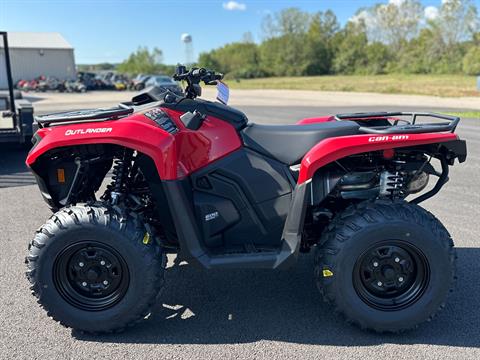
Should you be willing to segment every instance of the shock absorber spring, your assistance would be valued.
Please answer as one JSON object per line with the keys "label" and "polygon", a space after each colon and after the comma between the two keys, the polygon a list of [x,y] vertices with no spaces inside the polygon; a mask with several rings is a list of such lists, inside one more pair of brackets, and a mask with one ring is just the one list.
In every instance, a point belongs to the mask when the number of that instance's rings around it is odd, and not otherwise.
{"label": "shock absorber spring", "polygon": [[126,182],[131,164],[131,157],[132,153],[129,149],[125,149],[121,157],[115,159],[112,171],[112,182],[109,188],[111,189],[111,201],[113,205],[117,205],[125,191],[125,182]]}
{"label": "shock absorber spring", "polygon": [[399,171],[391,172],[385,171],[381,173],[380,180],[380,196],[388,196],[395,197],[402,196],[404,192],[404,188],[405,186],[404,182],[404,178]]}

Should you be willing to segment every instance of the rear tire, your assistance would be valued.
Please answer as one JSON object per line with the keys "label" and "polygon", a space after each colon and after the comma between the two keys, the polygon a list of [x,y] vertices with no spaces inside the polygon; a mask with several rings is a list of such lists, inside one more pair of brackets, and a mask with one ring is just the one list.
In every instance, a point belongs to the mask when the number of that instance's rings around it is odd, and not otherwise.
{"label": "rear tire", "polygon": [[342,313],[348,321],[357,324],[362,328],[382,332],[400,332],[414,328],[424,321],[430,321],[439,310],[443,308],[448,294],[453,286],[455,267],[455,252],[452,239],[442,224],[431,214],[419,206],[405,202],[367,202],[356,206],[349,207],[342,213],[336,216],[322,237],[315,256],[315,274],[317,285],[325,300],[333,305],[336,311]]}
{"label": "rear tire", "polygon": [[30,245],[26,260],[27,266],[27,276],[31,284],[32,293],[37,297],[39,303],[53,319],[68,327],[87,332],[100,333],[119,331],[138,322],[147,316],[163,284],[163,275],[165,262],[159,247],[148,238],[142,224],[136,222],[132,217],[123,215],[100,203],[90,205],[81,205],[64,208],[53,215],[38,231]]}

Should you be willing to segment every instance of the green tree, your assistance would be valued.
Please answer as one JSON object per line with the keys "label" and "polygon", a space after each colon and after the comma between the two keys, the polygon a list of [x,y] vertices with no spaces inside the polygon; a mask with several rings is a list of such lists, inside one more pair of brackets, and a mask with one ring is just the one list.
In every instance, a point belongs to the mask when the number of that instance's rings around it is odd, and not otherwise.
{"label": "green tree", "polygon": [[389,47],[384,44],[379,42],[375,42],[367,45],[365,49],[365,60],[362,68],[356,70],[356,73],[362,73],[372,75],[383,74],[388,71],[389,64],[392,59],[392,54]]}
{"label": "green tree", "polygon": [[429,63],[428,68],[424,71],[435,73],[460,73],[463,69],[463,59],[468,49],[468,44],[466,42],[473,38],[474,33],[478,28],[478,24],[477,9],[471,0],[444,0],[440,8],[438,16],[434,19],[428,22],[428,29],[431,33],[430,40],[424,47],[423,63]]}
{"label": "green tree", "polygon": [[100,70],[114,70],[116,66],[116,65],[111,63],[105,62],[103,63],[97,64],[96,67],[97,68]]}
{"label": "green tree", "polygon": [[333,68],[336,73],[351,74],[358,73],[360,68],[364,67],[366,60],[366,55],[365,50],[368,44],[367,34],[366,36],[365,28],[362,23],[357,23],[349,22],[341,33],[337,38],[337,41],[339,41],[338,50],[333,62]]}
{"label": "green tree", "polygon": [[165,69],[162,64],[163,58],[163,54],[161,50],[155,47],[151,52],[147,47],[139,47],[134,53],[130,54],[128,58],[118,66],[118,71],[124,73],[132,74],[147,73],[158,73]]}
{"label": "green tree", "polygon": [[473,44],[477,46],[480,46],[480,32],[477,32],[473,34],[472,39]]}
{"label": "green tree", "polygon": [[440,37],[439,33],[430,28],[425,28],[420,32],[419,36],[406,44],[402,52],[396,54],[396,60],[390,64],[390,70],[399,73],[428,73],[449,74],[462,72],[462,61],[467,49],[467,44],[463,43],[453,44],[447,48]]}
{"label": "green tree", "polygon": [[472,46],[468,51],[464,57],[463,60],[463,71],[465,74],[472,75],[480,75],[480,46]]}
{"label": "green tree", "polygon": [[265,17],[262,24],[265,39],[260,46],[260,64],[261,68],[264,73],[278,76],[294,76],[305,75],[309,66],[308,57],[310,49],[307,33],[309,27],[311,15],[296,8],[288,8],[276,13]]}
{"label": "green tree", "polygon": [[260,46],[260,62],[262,71],[268,74],[276,76],[298,76],[307,74],[307,69],[309,65],[308,56],[309,49],[305,45],[307,42],[307,34],[287,34],[282,36],[268,39],[263,42]]}
{"label": "green tree", "polygon": [[308,28],[310,15],[308,13],[304,12],[297,8],[286,8],[274,14],[269,14],[265,16],[262,22],[262,27],[265,38],[271,38],[285,36],[283,35],[305,34]]}
{"label": "green tree", "polygon": [[220,66],[215,58],[215,54],[216,50],[213,50],[209,52],[203,52],[199,54],[198,62],[198,66],[217,71],[217,70],[220,71]]}
{"label": "green tree", "polygon": [[386,4],[377,4],[371,7],[359,9],[356,14],[350,21],[363,27],[370,42],[380,42],[389,45],[396,51],[400,51],[405,43],[417,36],[420,28],[423,12],[423,7],[419,0],[398,0],[394,1],[390,1]]}
{"label": "green tree", "polygon": [[313,75],[326,74],[331,72],[333,59],[336,50],[336,46],[334,39],[340,28],[340,26],[334,13],[330,10],[324,12],[319,12],[312,16],[307,35],[307,41],[306,45],[307,49],[306,54],[308,64],[305,70],[307,75]]}
{"label": "green tree", "polygon": [[209,52],[200,54],[199,59],[199,66],[217,70],[226,74],[230,77],[239,78],[246,78],[257,77],[262,75],[259,69],[259,63],[258,46],[252,42],[239,42],[229,44]]}
{"label": "green tree", "polygon": [[375,6],[372,12],[374,19],[373,23],[375,28],[376,40],[391,45],[396,50],[400,50],[405,42],[417,36],[420,27],[420,23],[423,13],[423,7],[418,0],[401,0],[397,1],[391,1],[387,4],[383,4]]}
{"label": "green tree", "polygon": [[443,0],[436,19],[430,20],[426,23],[422,20],[424,9],[419,0],[392,0],[371,7],[361,9],[342,29],[332,11],[320,12],[313,14],[294,8],[289,8],[265,17],[263,21],[263,41],[258,45],[254,43],[251,34],[244,35],[241,42],[229,44],[217,49],[200,54],[199,64],[225,72],[229,77],[242,78],[265,76],[288,76],[319,75],[331,73],[354,74],[378,74],[391,72],[404,73],[476,73],[480,43],[479,21],[476,8],[472,0]]}
{"label": "green tree", "polygon": [[460,42],[471,39],[474,34],[478,30],[479,22],[477,10],[474,4],[471,0],[444,0],[440,8],[438,17],[429,23],[433,31],[437,32],[439,35],[439,40],[441,40],[446,48],[453,47]]}

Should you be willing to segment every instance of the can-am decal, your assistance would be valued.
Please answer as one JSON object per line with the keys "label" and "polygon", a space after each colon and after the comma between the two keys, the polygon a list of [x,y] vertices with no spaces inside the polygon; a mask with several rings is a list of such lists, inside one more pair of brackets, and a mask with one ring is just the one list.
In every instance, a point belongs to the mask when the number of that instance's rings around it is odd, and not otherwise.
{"label": "can-am decal", "polygon": [[84,135],[100,133],[108,133],[112,131],[112,128],[86,128],[88,129],[84,129],[66,130],[65,135],[65,136],[78,135]]}
{"label": "can-am decal", "polygon": [[389,141],[408,140],[410,136],[406,135],[391,135],[393,136],[387,135],[389,136],[378,136],[370,137],[368,138],[368,142],[376,142]]}

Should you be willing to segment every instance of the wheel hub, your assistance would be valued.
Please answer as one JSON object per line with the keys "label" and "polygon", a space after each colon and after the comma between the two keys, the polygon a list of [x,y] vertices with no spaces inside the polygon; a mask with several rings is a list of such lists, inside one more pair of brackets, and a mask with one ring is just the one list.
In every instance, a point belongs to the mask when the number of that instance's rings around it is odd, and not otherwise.
{"label": "wheel hub", "polygon": [[364,302],[373,307],[387,311],[400,309],[410,305],[420,297],[428,284],[429,276],[428,262],[420,250],[408,243],[396,240],[390,240],[381,242],[373,246],[361,255],[355,265],[353,280],[355,289]]}
{"label": "wheel hub", "polygon": [[87,279],[93,281],[97,280],[100,275],[99,275],[97,271],[90,269],[87,274]]}
{"label": "wheel hub", "polygon": [[128,269],[125,261],[117,251],[111,247],[101,243],[95,242],[82,242],[70,246],[66,248],[58,255],[54,265],[54,278],[55,284],[59,292],[66,301],[80,309],[97,311],[105,309],[112,306],[123,297],[128,287],[129,279]]}
{"label": "wheel hub", "polygon": [[395,269],[394,269],[390,267],[385,267],[382,269],[382,273],[385,278],[389,280],[393,279],[396,273]]}

